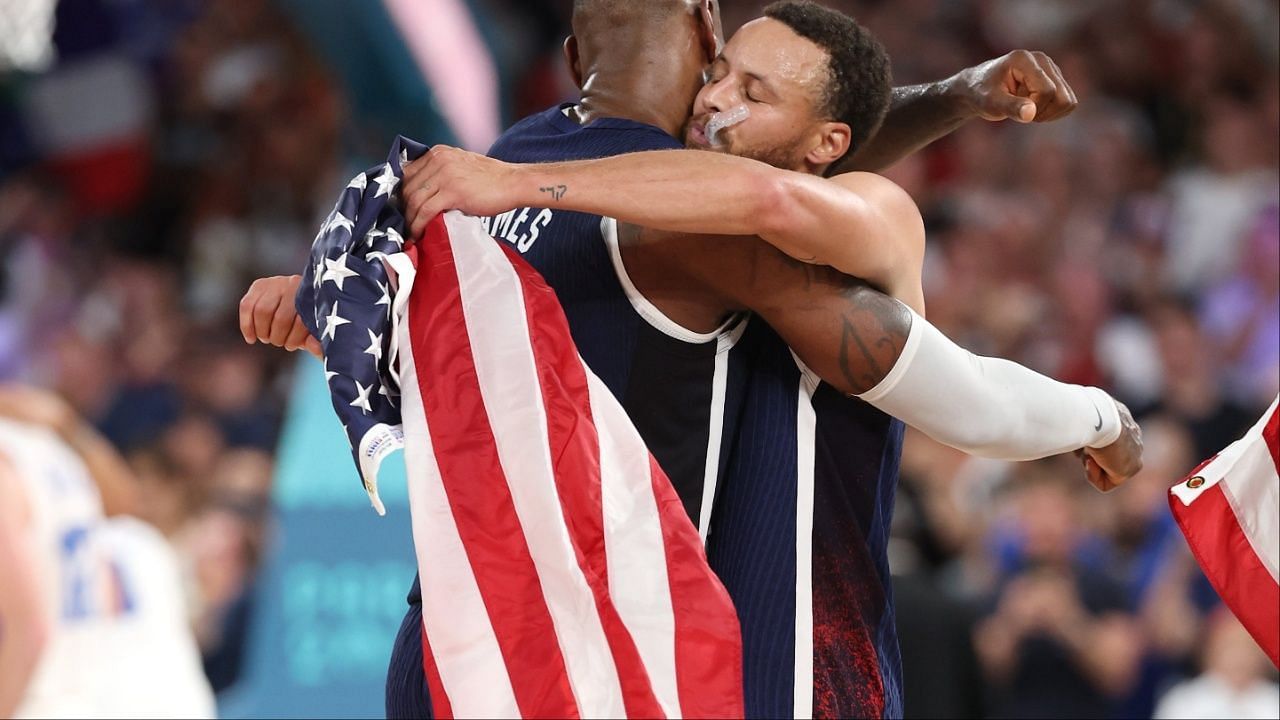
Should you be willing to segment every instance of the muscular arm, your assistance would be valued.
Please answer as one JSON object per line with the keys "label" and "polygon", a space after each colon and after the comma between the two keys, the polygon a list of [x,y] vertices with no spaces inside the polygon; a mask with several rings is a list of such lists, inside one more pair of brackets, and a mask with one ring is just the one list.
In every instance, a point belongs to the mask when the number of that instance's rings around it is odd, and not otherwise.
{"label": "muscular arm", "polygon": [[[1060,383],[1007,360],[975,356],[956,345],[900,302],[829,268],[800,264],[762,243],[732,242],[710,236],[671,238],[668,261],[720,295],[729,309],[751,309],[769,323],[813,372],[840,391],[858,397],[944,443],[978,455],[1014,460],[1032,459],[1078,449],[1111,446],[1118,438],[1129,441],[1134,430],[1125,426],[1119,405],[1100,390]],[[1120,478],[1134,473],[1138,446],[1125,449]],[[661,252],[662,234],[641,229],[639,242]],[[1105,479],[1097,477],[1099,487],[1108,488]]]}
{"label": "muscular arm", "polygon": [[[956,346],[901,303],[829,267],[798,262],[758,239],[671,233],[623,225],[618,231],[624,260],[641,291],[679,321],[694,327],[717,324],[725,311],[754,310],[773,327],[811,370],[843,393],[857,396],[946,444],[980,455],[1013,459],[1041,457],[1073,449],[1107,446],[1084,461],[1091,483],[1108,490],[1140,468],[1140,432],[1120,406],[1099,390],[1064,385],[1008,361],[977,357]],[[683,317],[671,312],[673,300],[689,314]]]}
{"label": "muscular arm", "polygon": [[1012,119],[1021,122],[1049,122],[1070,114],[1078,104],[1077,98],[1054,61],[1043,52],[1016,50],[1005,55],[966,69],[947,79],[931,83],[894,89],[889,110],[880,128],[870,141],[833,167],[830,174],[858,171],[878,172],[954,131],[968,121],[980,117],[990,120]]}
{"label": "muscular arm", "polygon": [[881,126],[874,136],[858,150],[842,159],[832,170],[832,175],[854,171],[878,172],[890,166],[954,131],[977,115],[956,89],[956,78],[925,84],[894,88],[890,108]]}
{"label": "muscular arm", "polygon": [[475,215],[490,215],[520,207],[550,207],[596,214],[661,231],[759,237],[794,258],[813,264],[828,265],[878,286],[923,312],[919,275],[924,249],[923,223],[911,197],[889,180],[869,173],[848,173],[832,180],[779,169],[751,159],[704,151],[676,150],[635,153],[596,160],[524,165],[509,164],[451,148],[435,147],[421,161],[424,165],[409,172],[404,191],[414,223],[413,234],[436,213],[453,207]]}
{"label": "muscular arm", "polygon": [[0,454],[0,578],[4,578],[0,585],[0,717],[12,717],[23,697],[46,641],[49,623],[40,590],[35,563],[35,551],[29,530],[29,509],[14,469],[4,456]]}

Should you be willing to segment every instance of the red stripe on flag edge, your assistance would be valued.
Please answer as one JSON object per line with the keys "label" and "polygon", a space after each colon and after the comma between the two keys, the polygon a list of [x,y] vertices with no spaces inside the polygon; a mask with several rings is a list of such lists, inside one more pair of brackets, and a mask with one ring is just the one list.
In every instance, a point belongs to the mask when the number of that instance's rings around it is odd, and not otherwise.
{"label": "red stripe on flag edge", "polygon": [[445,491],[508,672],[517,704],[523,717],[580,717],[545,596],[499,459],[496,442],[484,406],[464,316],[456,267],[444,219],[438,215],[429,225],[417,248],[422,254],[410,299],[410,336],[425,414],[442,420],[428,423]]}
{"label": "red stripe on flag edge", "polygon": [[739,620],[730,596],[708,565],[701,540],[673,486],[650,453],[651,482],[661,524],[675,621],[677,684],[683,715],[692,718],[740,718],[745,716],[742,649]]}
{"label": "red stripe on flag edge", "polygon": [[430,646],[429,639],[424,625],[420,625],[420,629],[423,658],[423,666],[430,699],[433,709],[433,715],[436,720],[452,720],[453,716],[452,707],[438,672]]}
{"label": "red stripe on flag edge", "polygon": [[579,565],[591,589],[618,674],[627,716],[635,719],[665,716],[634,640],[617,611],[610,596],[603,515],[598,435],[591,410],[587,377],[560,304],[541,276],[505,243],[500,243],[514,266],[525,303],[529,334],[542,393],[557,492]]}
{"label": "red stripe on flag edge", "polygon": [[1186,505],[1171,493],[1169,499],[1171,510],[1195,558],[1216,591],[1275,665],[1280,669],[1280,588],[1255,553],[1224,493],[1220,482],[1199,495],[1193,503]]}

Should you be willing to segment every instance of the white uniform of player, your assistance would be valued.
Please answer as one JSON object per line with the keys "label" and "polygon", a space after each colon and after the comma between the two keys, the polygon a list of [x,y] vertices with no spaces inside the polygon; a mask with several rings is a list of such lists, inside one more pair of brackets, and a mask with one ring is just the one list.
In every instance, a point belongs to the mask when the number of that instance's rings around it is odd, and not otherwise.
{"label": "white uniform of player", "polygon": [[43,429],[0,419],[0,447],[13,466],[28,500],[44,606],[49,611],[52,631],[16,717],[214,717],[214,704],[184,612],[176,558],[164,539],[150,527],[131,518],[105,519],[98,491],[79,457],[51,433]]}

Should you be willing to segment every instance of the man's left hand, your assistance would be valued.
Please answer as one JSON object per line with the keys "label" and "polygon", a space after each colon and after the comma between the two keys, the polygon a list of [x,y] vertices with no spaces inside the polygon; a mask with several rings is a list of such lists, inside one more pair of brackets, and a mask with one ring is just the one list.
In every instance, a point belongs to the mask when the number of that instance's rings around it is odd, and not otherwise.
{"label": "man's left hand", "polygon": [[991,121],[1010,119],[1020,122],[1048,122],[1062,118],[1074,111],[1078,104],[1078,99],[1057,65],[1047,54],[1038,51],[1016,50],[1003,56],[963,70],[951,79],[952,89],[973,113]]}

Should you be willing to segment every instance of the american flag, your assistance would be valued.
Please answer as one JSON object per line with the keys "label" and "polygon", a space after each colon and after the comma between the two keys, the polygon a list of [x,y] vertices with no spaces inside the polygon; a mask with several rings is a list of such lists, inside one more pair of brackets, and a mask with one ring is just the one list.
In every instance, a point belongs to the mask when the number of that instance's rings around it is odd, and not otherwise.
{"label": "american flag", "polygon": [[325,374],[336,411],[348,436],[363,483],[378,514],[386,514],[376,490],[378,469],[383,458],[402,446],[401,415],[397,400],[399,384],[393,361],[392,280],[385,259],[404,252],[404,218],[399,209],[396,188],[402,176],[401,166],[408,162],[409,141],[398,138],[394,155],[386,162],[354,177],[342,192],[314,239],[310,259],[295,299],[296,309],[311,333],[322,342]]}
{"label": "american flag", "polygon": [[1219,595],[1276,665],[1280,668],[1280,583],[1277,572],[1280,563],[1280,399],[1278,396],[1257,424],[1239,440],[1205,462],[1171,490],[1169,500],[1172,511],[1196,559]]}
{"label": "american flag", "polygon": [[438,717],[741,717],[743,712],[741,650],[737,613],[707,564],[700,541],[676,494],[615,398],[581,361],[554,293],[514,251],[489,238],[478,219],[451,212],[434,219],[422,238],[406,244],[395,192],[403,164],[426,149],[400,137],[385,164],[358,176],[348,185],[319,233],[297,299],[298,310],[322,342],[333,404],[348,434],[367,491],[377,509],[376,472],[382,457],[403,446],[416,551],[422,581],[424,660],[434,709]]}

